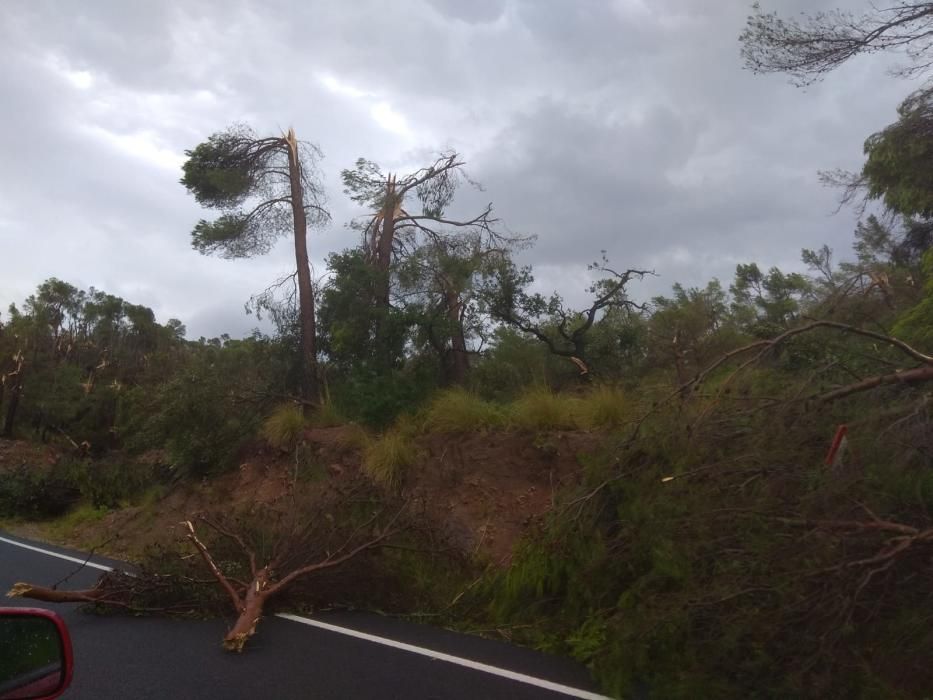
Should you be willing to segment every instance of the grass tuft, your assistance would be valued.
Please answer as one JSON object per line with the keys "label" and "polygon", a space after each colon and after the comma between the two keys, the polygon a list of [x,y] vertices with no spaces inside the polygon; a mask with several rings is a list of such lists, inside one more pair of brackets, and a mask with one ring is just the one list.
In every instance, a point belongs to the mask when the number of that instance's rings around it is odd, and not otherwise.
{"label": "grass tuft", "polygon": [[424,428],[429,431],[444,433],[469,432],[502,425],[505,421],[505,415],[499,407],[463,389],[453,389],[438,394],[427,408],[424,420]]}
{"label": "grass tuft", "polygon": [[285,404],[276,409],[264,422],[261,429],[261,434],[271,447],[285,451],[290,451],[294,449],[305,427],[306,422],[300,407],[294,404]]}
{"label": "grass tuft", "polygon": [[528,430],[568,429],[576,427],[574,415],[576,399],[558,395],[545,388],[538,388],[527,393],[512,403],[510,414],[511,422],[515,427]]}
{"label": "grass tuft", "polygon": [[403,480],[405,470],[413,464],[417,458],[417,450],[410,432],[396,428],[386,432],[379,438],[370,442],[364,451],[363,460],[363,467],[366,473],[375,481],[388,488],[397,488]]}
{"label": "grass tuft", "polygon": [[576,407],[576,419],[580,428],[588,430],[611,429],[619,428],[631,419],[629,402],[621,389],[603,385],[593,389],[578,400]]}
{"label": "grass tuft", "polygon": [[317,428],[328,428],[343,425],[349,422],[346,417],[342,414],[332,401],[328,400],[315,408],[309,420],[310,425]]}

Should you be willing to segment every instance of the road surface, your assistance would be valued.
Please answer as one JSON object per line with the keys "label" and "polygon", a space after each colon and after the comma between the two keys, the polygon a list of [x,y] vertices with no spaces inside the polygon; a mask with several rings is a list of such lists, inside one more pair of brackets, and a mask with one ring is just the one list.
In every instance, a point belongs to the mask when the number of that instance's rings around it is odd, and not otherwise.
{"label": "road surface", "polygon": [[[222,651],[219,644],[229,620],[182,620],[92,615],[80,612],[75,604],[52,607],[63,616],[71,632],[75,655],[74,680],[64,699],[161,698],[201,700],[275,698],[351,699],[507,700],[578,698],[604,700],[595,690],[586,670],[570,661],[497,642],[363,613],[328,613],[309,618],[268,617],[241,656]],[[0,531],[0,591],[6,591],[18,580],[49,586],[81,566],[87,555],[63,548],[23,539]],[[121,563],[94,556],[69,581],[69,588],[92,585],[104,567],[120,567]],[[0,599],[0,605],[38,605],[21,599]]]}

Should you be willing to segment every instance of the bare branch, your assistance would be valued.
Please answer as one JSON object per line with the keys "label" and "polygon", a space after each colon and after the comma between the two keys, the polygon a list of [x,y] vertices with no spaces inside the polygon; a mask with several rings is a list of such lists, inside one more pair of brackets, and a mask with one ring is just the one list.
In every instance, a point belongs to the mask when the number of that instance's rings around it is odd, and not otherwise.
{"label": "bare branch", "polygon": [[227,578],[220,570],[213,560],[205,545],[200,541],[196,535],[194,527],[190,520],[182,522],[188,530],[187,539],[193,543],[211,572],[219,583],[229,595],[235,610],[242,612],[244,606],[241,597],[233,587]]}

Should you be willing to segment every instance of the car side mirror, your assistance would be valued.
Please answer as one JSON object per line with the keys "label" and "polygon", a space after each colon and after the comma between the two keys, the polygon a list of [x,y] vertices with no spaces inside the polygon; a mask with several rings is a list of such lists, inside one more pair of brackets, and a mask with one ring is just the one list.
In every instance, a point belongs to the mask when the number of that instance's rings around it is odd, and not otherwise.
{"label": "car side mirror", "polygon": [[73,661],[70,637],[64,622],[58,615],[50,611],[32,608],[0,608],[0,700],[48,700],[59,697],[70,684],[73,670]]}

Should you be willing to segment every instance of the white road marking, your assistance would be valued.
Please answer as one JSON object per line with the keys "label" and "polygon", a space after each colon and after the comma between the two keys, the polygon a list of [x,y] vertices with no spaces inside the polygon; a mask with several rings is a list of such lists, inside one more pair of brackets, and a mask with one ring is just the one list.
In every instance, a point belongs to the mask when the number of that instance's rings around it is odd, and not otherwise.
{"label": "white road marking", "polygon": [[44,549],[13,540],[0,536],[0,541],[29,550],[55,557],[68,561],[84,565],[104,571],[113,571],[113,567],[99,564],[79,558]]}
{"label": "white road marking", "polygon": [[[458,665],[478,671],[505,678],[584,700],[613,700],[606,696],[550,681],[422,647],[304,617],[287,613],[275,613],[277,617],[378,644]],[[0,541],[29,550],[104,571],[114,571],[113,567],[100,564],[27,544],[0,536]]]}
{"label": "white road marking", "polygon": [[320,621],[286,613],[276,613],[277,617],[297,622],[326,630],[428,657],[433,659],[455,664],[486,673],[503,677],[515,681],[535,686],[573,697],[589,700],[612,700],[605,696],[490,665],[378,636],[352,629],[341,627]]}

